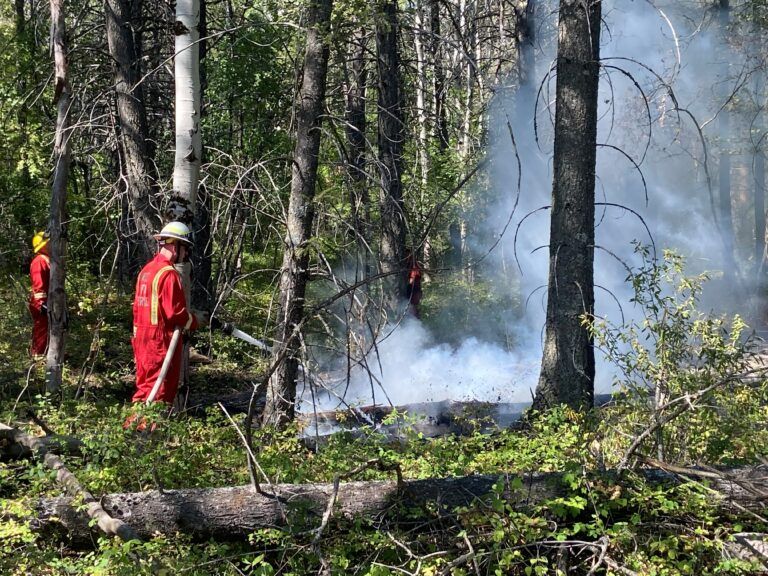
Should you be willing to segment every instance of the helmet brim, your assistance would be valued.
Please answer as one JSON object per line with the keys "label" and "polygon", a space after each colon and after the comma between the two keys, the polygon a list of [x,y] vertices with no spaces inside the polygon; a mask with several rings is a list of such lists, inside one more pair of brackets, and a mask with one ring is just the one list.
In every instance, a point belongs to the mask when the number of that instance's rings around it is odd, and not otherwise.
{"label": "helmet brim", "polygon": [[171,240],[179,242],[191,247],[194,243],[188,239],[173,235],[167,234],[163,234],[159,233],[152,236],[156,241]]}
{"label": "helmet brim", "polygon": [[39,244],[35,247],[33,249],[33,253],[37,253],[48,244],[49,240],[46,239]]}

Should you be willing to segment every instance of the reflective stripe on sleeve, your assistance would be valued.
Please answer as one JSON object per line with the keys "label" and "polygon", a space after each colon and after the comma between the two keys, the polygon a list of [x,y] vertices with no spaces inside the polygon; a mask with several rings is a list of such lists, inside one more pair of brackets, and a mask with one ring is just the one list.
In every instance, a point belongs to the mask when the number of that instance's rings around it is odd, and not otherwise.
{"label": "reflective stripe on sleeve", "polygon": [[47,293],[45,292],[37,292],[33,293],[33,298],[36,299],[43,299],[47,298]]}
{"label": "reflective stripe on sleeve", "polygon": [[157,271],[153,280],[152,287],[151,301],[150,322],[153,325],[158,325],[158,320],[159,295],[158,293],[159,281],[164,273],[171,270],[175,270],[173,266],[166,266]]}

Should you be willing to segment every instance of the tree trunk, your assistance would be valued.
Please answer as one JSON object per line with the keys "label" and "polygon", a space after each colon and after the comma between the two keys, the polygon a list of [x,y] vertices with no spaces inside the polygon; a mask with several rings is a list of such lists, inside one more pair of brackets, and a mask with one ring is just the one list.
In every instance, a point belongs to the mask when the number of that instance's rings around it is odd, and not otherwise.
{"label": "tree trunk", "polygon": [[49,231],[50,235],[50,281],[47,305],[49,312],[49,345],[46,364],[47,388],[48,393],[56,393],[61,389],[64,354],[64,337],[67,326],[66,296],[65,292],[66,214],[67,184],[69,175],[70,155],[70,144],[69,115],[71,103],[71,95],[68,77],[68,69],[65,19],[62,0],[50,0],[55,85],[54,100],[57,106],[57,118],[53,153],[54,165],[54,173],[50,209]]}
{"label": "tree trunk", "polygon": [[142,84],[137,84],[140,74],[138,50],[134,43],[133,29],[137,23],[133,22],[131,1],[126,0],[106,0],[105,5],[107,40],[112,63],[117,101],[122,162],[121,170],[122,192],[127,192],[132,212],[132,221],[121,222],[121,231],[128,242],[128,272],[133,277],[140,267],[154,255],[156,243],[152,236],[159,228],[160,220],[156,203],[158,199],[157,176],[151,147],[148,143],[148,126]]}
{"label": "tree trunk", "polygon": [[[754,285],[754,297],[756,305],[754,324],[763,333],[768,325],[768,307],[766,303],[766,288],[768,288],[768,262],[766,258],[766,238],[765,171],[764,138],[766,133],[763,110],[759,110],[755,122],[758,141],[754,145],[753,152],[754,220],[754,271],[753,275]],[[759,107],[763,107],[765,101],[763,96],[764,84],[764,72],[760,69],[756,71],[755,92]]]}
{"label": "tree trunk", "polygon": [[173,190],[167,210],[169,219],[179,220],[191,226],[193,225],[202,151],[200,124],[201,107],[200,92],[199,48],[199,31],[198,27],[200,12],[199,0],[176,0],[176,19],[174,23],[175,45],[175,160],[173,176]]}
{"label": "tree trunk", "polygon": [[376,21],[377,66],[378,70],[378,150],[380,177],[380,219],[381,223],[380,256],[382,273],[388,274],[383,283],[384,289],[383,300],[386,311],[391,314],[397,311],[406,296],[406,286],[401,273],[405,256],[406,227],[401,178],[404,131],[402,112],[400,77],[400,62],[397,44],[398,30],[397,3],[393,0],[383,0],[379,5],[380,13]]}
{"label": "tree trunk", "polygon": [[[213,305],[212,282],[212,271],[213,241],[211,235],[212,196],[204,185],[199,185],[197,193],[197,208],[193,224],[194,238],[196,248],[192,254],[192,260],[195,271],[192,289],[192,308],[210,311]],[[207,86],[206,59],[208,44],[206,39],[207,35],[207,0],[200,0],[200,34],[201,38],[199,42],[200,74],[200,95],[201,117],[206,117],[207,111],[205,95]],[[201,156],[205,154],[201,146]]]}
{"label": "tree trunk", "polygon": [[551,221],[549,279],[545,337],[541,372],[533,406],[540,409],[563,403],[578,409],[590,409],[593,403],[595,367],[593,340],[581,318],[585,315],[590,322],[594,311],[593,263],[594,255],[594,200],[601,5],[600,0],[589,0],[586,9],[583,2],[575,0],[560,0],[557,70],[553,197]]}
{"label": "tree trunk", "polygon": [[[727,280],[732,283],[736,280],[736,267],[734,251],[734,235],[731,192],[731,152],[729,148],[731,131],[730,122],[730,104],[725,104],[718,114],[717,131],[720,140],[718,172],[719,208],[719,219],[720,231],[723,239],[724,261],[724,273]],[[730,0],[719,0],[718,11],[718,22],[722,39],[727,43],[728,27],[730,20]],[[720,78],[721,86],[728,87],[729,64],[726,54],[722,56],[726,58],[721,67],[722,78]],[[730,99],[731,95],[724,89],[722,96],[723,101]]]}
{"label": "tree trunk", "polygon": [[533,124],[535,116],[535,100],[536,96],[535,75],[535,0],[526,0],[516,5],[516,35],[518,88],[516,98],[514,114],[515,118],[515,128],[525,131],[525,134],[515,134],[518,140],[533,142]]}
{"label": "tree trunk", "polygon": [[[166,209],[166,219],[184,222],[194,232],[196,206],[202,150],[200,127],[201,107],[199,58],[199,34],[200,0],[177,0],[173,30],[175,37],[174,55],[175,93],[175,157],[172,189]],[[175,265],[181,276],[187,304],[191,306],[191,262],[182,262]],[[186,341],[183,348],[180,382],[185,385],[188,381],[189,363],[189,345]]]}
{"label": "tree trunk", "polygon": [[427,85],[428,84],[426,54],[423,38],[428,36],[425,26],[424,7],[420,2],[415,8],[415,30],[413,31],[414,47],[416,58],[416,111],[418,126],[417,152],[421,179],[420,185],[423,192],[427,189],[430,170],[430,160],[428,140],[428,134]]}
{"label": "tree trunk", "polygon": [[[261,493],[248,486],[200,489],[187,489],[104,495],[100,500],[103,509],[114,518],[129,523],[141,538],[150,538],[156,533],[172,536],[180,532],[200,542],[211,538],[223,540],[242,539],[258,529],[285,525],[305,517],[318,526],[334,494],[333,484],[263,485]],[[413,523],[418,509],[433,519],[435,514],[452,517],[457,507],[469,505],[492,494],[494,484],[501,482],[506,484],[505,497],[520,510],[567,492],[558,481],[559,473],[522,475],[524,488],[513,492],[509,482],[519,475],[477,475],[419,480],[352,482],[339,484],[333,513],[335,517],[394,518],[404,509],[410,511],[405,521]],[[56,533],[63,528],[73,543],[90,544],[93,536],[86,517],[77,510],[77,503],[70,496],[39,500],[36,508],[37,518],[32,527],[39,531]],[[727,470],[728,477],[707,477],[708,484],[721,495],[712,492],[711,499],[726,509],[731,509],[731,500],[746,508],[761,511],[765,498],[742,487],[746,485],[766,489],[765,478],[756,478],[752,469]],[[680,483],[676,474],[655,469],[644,469],[637,472],[651,483]],[[615,474],[607,472],[600,477],[618,480]]]}
{"label": "tree trunk", "polygon": [[347,172],[348,176],[350,201],[352,209],[353,231],[357,248],[357,261],[356,282],[369,274],[368,268],[370,239],[370,203],[366,170],[366,97],[368,72],[366,62],[367,34],[365,28],[361,26],[355,32],[351,47],[351,68],[348,74],[349,79],[346,91],[346,135],[348,150]]}
{"label": "tree trunk", "polygon": [[[251,486],[157,491],[106,495],[101,500],[102,507],[113,517],[130,523],[142,538],[158,533],[170,535],[180,532],[199,540],[211,538],[226,540],[244,538],[254,531],[266,527],[283,526],[301,514],[316,518],[318,525],[334,491],[332,484],[277,484],[263,487],[263,494],[256,492]],[[442,510],[450,513],[455,507],[470,504],[475,498],[489,494],[500,477],[475,475],[461,478],[405,481],[400,490],[396,481],[351,482],[340,484],[334,514],[347,518],[358,516],[375,517],[399,509],[394,504],[402,502],[409,508],[439,501]],[[77,511],[72,498],[61,497],[39,501],[35,528],[43,532],[63,527],[75,543],[91,542],[91,531],[86,517]],[[546,483],[539,478],[531,477],[532,497],[547,490]]]}
{"label": "tree trunk", "polygon": [[445,102],[446,97],[445,76],[441,47],[440,0],[428,0],[430,12],[430,27],[429,46],[434,68],[433,104],[435,124],[435,136],[438,142],[438,147],[441,152],[445,151],[449,146],[448,123]]}
{"label": "tree trunk", "polygon": [[297,130],[292,169],[291,191],[286,219],[287,228],[280,282],[280,314],[273,360],[280,363],[269,380],[263,419],[265,425],[283,426],[294,419],[296,383],[300,345],[299,331],[304,317],[304,302],[309,273],[309,253],[314,214],[314,200],[318,162],[329,50],[328,40],[332,0],[313,0],[310,4],[303,77],[297,104]]}

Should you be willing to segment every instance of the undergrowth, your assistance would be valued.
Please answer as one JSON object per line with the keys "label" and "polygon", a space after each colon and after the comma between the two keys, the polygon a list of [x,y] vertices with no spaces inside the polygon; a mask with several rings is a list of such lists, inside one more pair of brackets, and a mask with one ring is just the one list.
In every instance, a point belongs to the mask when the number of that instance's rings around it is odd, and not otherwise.
{"label": "undergrowth", "polygon": [[[102,536],[89,551],[68,548],[33,531],[36,501],[61,493],[51,471],[31,461],[0,461],[0,574],[113,575],[154,574],[297,575],[325,573],[370,575],[504,574],[750,574],[756,567],[729,552],[735,533],[768,531],[761,517],[722,508],[704,482],[652,481],[636,466],[652,458],[678,465],[734,466],[755,464],[765,454],[766,383],[752,371],[751,344],[742,321],[701,314],[695,308],[702,280],[683,277],[682,262],[671,254],[664,263],[647,265],[631,277],[642,319],[628,327],[613,327],[603,322],[591,322],[597,343],[615,363],[621,392],[613,405],[581,415],[563,407],[530,418],[527,428],[490,430],[485,426],[464,426],[467,435],[424,438],[402,413],[390,417],[405,422],[405,437],[395,440],[373,429],[357,436],[339,434],[312,451],[302,439],[298,425],[283,431],[255,430],[254,447],[263,472],[275,483],[329,482],[372,459],[399,466],[406,480],[484,474],[497,477],[493,491],[458,510],[402,510],[376,518],[336,518],[317,540],[318,517],[292,517],[286,527],[265,527],[236,542],[194,542],[184,533],[128,543]],[[41,367],[29,368],[8,334],[21,328],[22,316],[3,316],[0,330],[9,362],[2,370],[2,421],[40,435],[42,431],[26,421],[30,410],[57,433],[76,435],[86,445],[82,457],[67,457],[67,465],[93,494],[179,488],[230,486],[249,483],[244,447],[231,421],[219,408],[209,408],[205,417],[167,418],[156,409],[145,414],[160,426],[147,442],[121,427],[129,412],[131,358],[113,341],[98,342],[100,353],[88,361],[97,309],[81,316],[80,341],[70,349],[63,400],[44,397]],[[222,347],[222,363],[196,371],[192,385],[215,390],[235,367],[245,383],[254,379],[262,367],[230,345]],[[100,315],[100,335],[128,339],[119,311]],[[369,467],[354,476],[355,480],[394,479],[394,474]],[[543,484],[529,481],[546,473]],[[665,416],[687,406],[667,422]]]}

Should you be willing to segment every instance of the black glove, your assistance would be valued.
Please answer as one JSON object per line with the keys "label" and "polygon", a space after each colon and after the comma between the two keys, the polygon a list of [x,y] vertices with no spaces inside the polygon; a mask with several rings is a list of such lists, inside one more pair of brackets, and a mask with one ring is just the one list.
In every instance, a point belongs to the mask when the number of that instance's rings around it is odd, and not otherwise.
{"label": "black glove", "polygon": [[222,329],[223,325],[224,325],[218,317],[211,317],[209,321],[209,325],[211,330],[218,330]]}
{"label": "black glove", "polygon": [[40,308],[42,313],[47,314],[48,314],[48,308],[46,303],[42,303]]}

